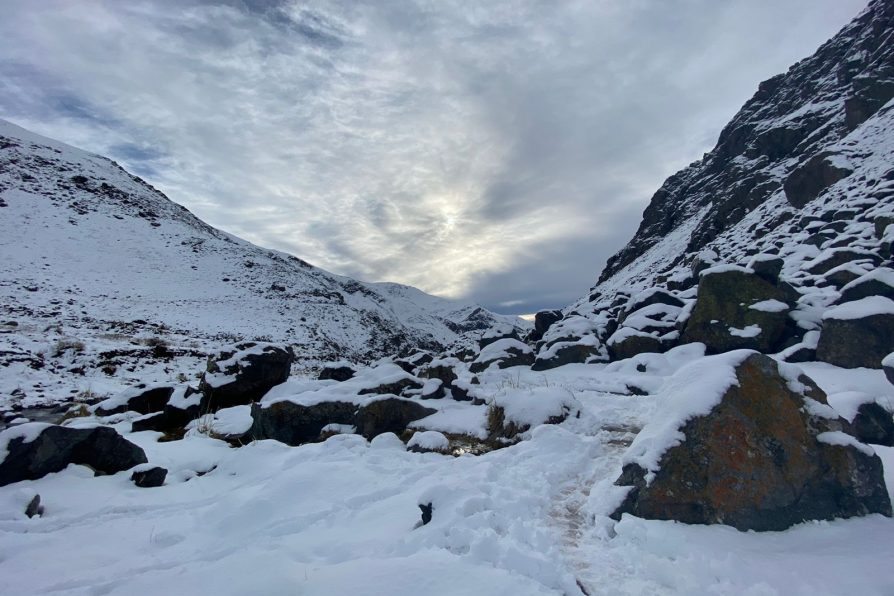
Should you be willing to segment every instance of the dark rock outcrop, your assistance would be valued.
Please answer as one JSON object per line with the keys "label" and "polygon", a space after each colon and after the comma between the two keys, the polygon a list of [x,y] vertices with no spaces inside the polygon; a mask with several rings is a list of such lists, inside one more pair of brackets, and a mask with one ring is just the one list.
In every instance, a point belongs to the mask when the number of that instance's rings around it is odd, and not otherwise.
{"label": "dark rock outcrop", "polygon": [[0,465],[0,486],[23,480],[35,480],[48,474],[60,471],[72,463],[89,466],[98,474],[113,474],[147,462],[146,455],[142,449],[122,437],[113,428],[101,427],[82,429],[51,425],[44,428],[30,441],[24,441],[25,433],[37,431],[31,423],[3,431],[9,437],[6,457]]}
{"label": "dark rock outcrop", "polygon": [[248,342],[235,345],[232,349],[223,351],[209,360],[207,372],[203,376],[199,388],[203,395],[200,407],[201,412],[212,412],[222,408],[250,404],[260,400],[272,387],[287,381],[294,356],[292,348],[273,345]]}
{"label": "dark rock outcrop", "polygon": [[273,439],[291,446],[295,446],[318,440],[322,429],[329,424],[354,424],[357,406],[350,402],[322,402],[311,405],[302,405],[287,401],[281,401],[269,405],[253,404],[251,412],[253,423],[247,435],[256,440]]}
{"label": "dark rock outcrop", "polygon": [[679,430],[686,438],[660,455],[660,465],[650,482],[646,482],[646,471],[636,463],[626,464],[616,485],[632,487],[614,517],[627,513],[650,519],[666,519],[698,524],[727,524],[742,530],[782,530],[806,520],[838,518],[880,513],[891,517],[891,504],[883,478],[881,460],[867,447],[851,441],[839,430],[848,424],[825,405],[825,394],[803,374],[798,380],[805,392],[795,392],[772,358],[753,353],[734,368],[738,384],[732,384],[709,414],[689,419]]}

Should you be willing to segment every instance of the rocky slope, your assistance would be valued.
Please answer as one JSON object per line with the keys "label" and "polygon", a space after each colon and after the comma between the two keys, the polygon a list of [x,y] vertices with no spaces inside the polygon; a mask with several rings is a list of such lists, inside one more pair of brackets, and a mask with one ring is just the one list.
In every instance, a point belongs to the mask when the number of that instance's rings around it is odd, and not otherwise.
{"label": "rocky slope", "polygon": [[541,313],[533,335],[540,369],[572,362],[617,360],[645,352],[663,352],[680,343],[702,342],[712,354],[747,347],[791,361],[822,360],[839,366],[880,368],[880,360],[894,348],[887,336],[892,325],[894,273],[890,268],[894,215],[894,31],[894,1],[874,0],[860,15],[810,57],[760,85],[759,90],[724,129],[713,151],[666,181],[646,209],[639,230],[628,245],[611,258],[590,294],[561,312]]}
{"label": "rocky slope", "polygon": [[0,120],[0,370],[0,395],[31,399],[60,399],[54,379],[64,375],[82,377],[79,391],[104,393],[107,385],[174,374],[195,365],[171,366],[170,358],[203,359],[206,352],[229,342],[257,339],[291,344],[303,364],[335,359],[367,360],[417,347],[442,349],[466,333],[487,328],[498,322],[513,324],[519,320],[500,317],[475,305],[433,297],[414,288],[390,283],[366,283],[328,273],[295,257],[253,245],[215,229],[111,161],[31,133]]}
{"label": "rocky slope", "polygon": [[892,193],[886,186],[890,108],[887,104],[894,94],[894,4],[888,0],[874,0],[867,9],[814,54],[791,67],[789,71],[767,80],[723,130],[713,151],[668,179],[652,198],[632,242],[610,259],[593,291],[604,294],[627,287],[642,288],[654,285],[660,276],[683,271],[698,251],[712,247],[724,260],[735,261],[756,250],[773,250],[779,240],[799,231],[791,229],[793,217],[856,207],[861,213],[880,203],[886,203]]}

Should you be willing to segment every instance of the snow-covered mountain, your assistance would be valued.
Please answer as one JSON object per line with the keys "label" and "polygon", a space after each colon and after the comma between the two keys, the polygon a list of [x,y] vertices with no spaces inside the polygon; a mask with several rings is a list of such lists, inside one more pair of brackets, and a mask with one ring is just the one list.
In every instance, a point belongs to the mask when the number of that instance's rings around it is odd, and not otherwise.
{"label": "snow-covered mountain", "polygon": [[[592,292],[602,298],[614,296],[618,291],[635,292],[686,274],[695,255],[704,250],[714,251],[722,262],[738,262],[757,252],[785,253],[791,270],[797,270],[796,246],[804,244],[812,234],[797,227],[798,218],[827,214],[825,219],[852,219],[890,201],[894,193],[890,184],[893,146],[890,133],[894,117],[889,101],[894,95],[894,44],[890,43],[894,24],[894,4],[888,0],[874,0],[860,15],[810,57],[795,64],[788,71],[766,81],[723,130],[714,149],[699,160],[669,178],[653,196],[633,240],[609,260]],[[835,210],[841,210],[844,218],[831,218]],[[574,308],[582,308],[589,300],[584,298]]]}
{"label": "snow-covered mountain", "polygon": [[496,315],[476,305],[434,297],[411,287],[390,283],[366,283],[326,272],[296,257],[253,245],[209,226],[157,190],[108,159],[47,139],[0,119],[0,348],[0,367],[4,367],[2,394],[27,387],[35,369],[79,374],[119,376],[129,368],[165,363],[151,354],[203,357],[203,353],[224,343],[247,339],[263,339],[292,345],[301,362],[338,359],[367,360],[417,347],[440,349],[453,343],[464,333],[485,329],[497,323],[517,324],[518,319]]}

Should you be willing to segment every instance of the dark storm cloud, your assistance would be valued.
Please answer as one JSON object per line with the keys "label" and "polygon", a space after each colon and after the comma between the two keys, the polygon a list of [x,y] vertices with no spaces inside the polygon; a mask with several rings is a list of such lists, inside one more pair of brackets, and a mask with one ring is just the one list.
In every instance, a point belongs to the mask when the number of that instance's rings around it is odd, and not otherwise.
{"label": "dark storm cloud", "polygon": [[623,0],[451,2],[202,1],[48,2],[7,2],[0,25],[0,114],[28,128],[116,158],[213,224],[257,243],[292,253],[341,274],[412,284],[434,293],[472,298],[502,311],[521,312],[567,304],[588,290],[604,261],[631,236],[648,199],[664,178],[709,150],[721,128],[761,81],[811,52],[861,9],[866,0]]}

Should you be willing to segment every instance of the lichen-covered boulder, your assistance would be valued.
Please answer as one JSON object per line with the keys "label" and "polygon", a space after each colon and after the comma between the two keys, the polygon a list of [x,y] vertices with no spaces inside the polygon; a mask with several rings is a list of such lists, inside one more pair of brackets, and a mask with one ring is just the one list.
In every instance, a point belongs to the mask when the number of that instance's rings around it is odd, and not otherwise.
{"label": "lichen-covered boulder", "polygon": [[821,361],[846,368],[882,368],[882,360],[894,350],[894,301],[880,296],[872,296],[859,300],[842,304],[827,310],[823,315],[822,328],[817,347],[817,358]]}
{"label": "lichen-covered boulder", "polygon": [[209,358],[208,368],[202,378],[199,388],[203,396],[200,408],[202,412],[212,412],[222,408],[250,404],[260,400],[271,388],[284,382],[288,379],[294,354],[291,348],[272,344],[246,342],[222,351],[214,357]]}
{"label": "lichen-covered boulder", "polygon": [[701,342],[705,344],[709,353],[719,353],[739,349],[752,349],[764,352],[773,352],[785,338],[788,327],[788,313],[796,297],[789,288],[774,284],[746,269],[733,266],[714,268],[703,273],[699,282],[696,304],[682,334],[681,343]]}
{"label": "lichen-covered boulder", "polygon": [[23,480],[35,480],[48,474],[61,471],[72,463],[89,466],[98,474],[113,474],[147,462],[145,451],[120,436],[114,429],[107,427],[75,428],[37,423],[26,423],[3,431],[0,435],[0,486]]}
{"label": "lichen-covered boulder", "polygon": [[701,360],[680,369],[667,383],[661,396],[665,411],[641,431],[623,458],[623,470],[615,484],[630,488],[612,517],[618,518],[625,513],[649,519],[675,520],[695,524],[726,524],[741,530],[782,530],[806,520],[830,519],[880,513],[891,517],[891,504],[883,477],[882,464],[871,448],[841,431],[847,424],[826,402],[825,394],[793,365],[779,364],[769,357],[749,351],[737,351]]}

